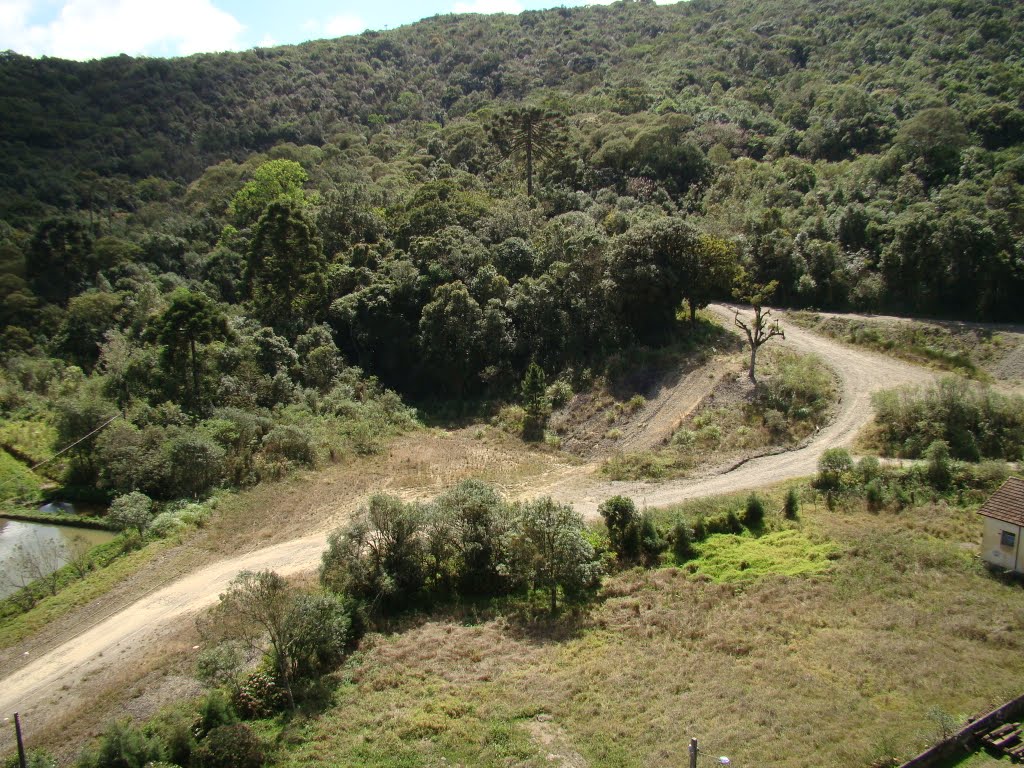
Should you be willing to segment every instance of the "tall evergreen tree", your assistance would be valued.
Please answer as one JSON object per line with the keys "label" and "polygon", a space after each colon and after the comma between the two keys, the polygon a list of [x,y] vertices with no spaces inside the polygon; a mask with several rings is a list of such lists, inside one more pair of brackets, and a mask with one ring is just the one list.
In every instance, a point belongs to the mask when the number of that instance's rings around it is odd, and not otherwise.
{"label": "tall evergreen tree", "polygon": [[260,321],[291,341],[326,315],[327,290],[326,277],[327,265],[313,227],[302,207],[291,201],[279,200],[269,204],[258,222],[249,256],[246,282],[256,316]]}
{"label": "tall evergreen tree", "polygon": [[534,160],[552,158],[557,152],[560,144],[561,120],[559,113],[534,106],[510,109],[497,117],[491,128],[491,136],[504,155],[523,156],[526,165],[527,196],[533,196]]}
{"label": "tall evergreen tree", "polygon": [[180,289],[172,293],[168,307],[151,322],[150,330],[162,347],[161,364],[170,380],[180,376],[186,404],[192,410],[198,409],[203,402],[202,383],[202,362],[200,355],[199,345],[226,338],[229,332],[225,318],[218,305],[203,294]]}

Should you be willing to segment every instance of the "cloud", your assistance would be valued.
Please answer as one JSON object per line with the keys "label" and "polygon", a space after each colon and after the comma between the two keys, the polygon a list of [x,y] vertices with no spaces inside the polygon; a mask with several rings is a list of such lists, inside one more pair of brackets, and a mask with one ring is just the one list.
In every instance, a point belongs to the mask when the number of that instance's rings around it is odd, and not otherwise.
{"label": "cloud", "polygon": [[27,24],[31,7],[29,0],[3,0],[0,4],[0,35],[7,39],[7,30],[13,30],[23,28]]}
{"label": "cloud", "polygon": [[523,11],[524,7],[519,0],[474,0],[471,2],[456,2],[453,9],[454,13],[478,13],[482,14],[503,13],[517,14]]}
{"label": "cloud", "polygon": [[366,30],[367,26],[361,18],[357,16],[347,15],[339,15],[328,20],[324,26],[325,32],[331,37],[338,37],[357,34]]}
{"label": "cloud", "polygon": [[22,0],[1,0],[0,5],[0,49],[12,49],[27,55],[46,55],[83,60],[126,53],[133,55],[187,55],[191,53],[236,50],[246,47],[240,39],[244,26],[230,14],[218,9],[208,0],[66,0],[55,16],[44,22],[31,20],[33,4]]}

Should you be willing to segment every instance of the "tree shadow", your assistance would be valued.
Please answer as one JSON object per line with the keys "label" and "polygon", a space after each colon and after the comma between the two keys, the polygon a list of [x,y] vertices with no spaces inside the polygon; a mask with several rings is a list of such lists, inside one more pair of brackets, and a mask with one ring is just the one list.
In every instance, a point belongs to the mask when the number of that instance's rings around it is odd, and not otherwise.
{"label": "tree shadow", "polygon": [[516,639],[540,643],[562,642],[578,637],[586,630],[597,625],[592,617],[593,611],[604,600],[599,590],[592,590],[579,597],[567,598],[561,595],[557,612],[551,614],[546,593],[529,595],[521,593],[494,597],[467,598],[436,602],[429,606],[406,610],[400,613],[378,617],[370,623],[370,630],[385,634],[401,634],[421,628],[432,622],[447,622],[470,627],[501,620],[503,629]]}

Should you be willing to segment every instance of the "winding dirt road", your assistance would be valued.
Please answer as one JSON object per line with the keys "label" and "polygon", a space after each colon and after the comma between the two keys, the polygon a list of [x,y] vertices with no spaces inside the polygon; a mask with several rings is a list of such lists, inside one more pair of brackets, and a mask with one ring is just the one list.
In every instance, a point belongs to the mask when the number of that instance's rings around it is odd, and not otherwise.
{"label": "winding dirt road", "polygon": [[[215,602],[230,581],[240,570],[274,569],[284,576],[316,568],[328,534],[324,531],[216,563],[153,592],[37,658],[25,657],[25,664],[0,682],[0,716],[7,717],[19,710],[36,731],[60,717],[64,703],[84,681],[103,676],[115,660],[127,660],[147,647],[160,632]],[[840,382],[841,398],[835,420],[803,448],[786,453],[754,459],[726,473],[702,478],[660,483],[608,482],[595,477],[593,465],[563,468],[530,489],[529,496],[549,494],[571,504],[586,516],[595,516],[599,502],[614,494],[626,494],[649,506],[660,506],[696,497],[748,489],[814,473],[819,455],[827,448],[846,445],[871,418],[870,393],[906,383],[925,383],[935,376],[931,371],[846,345],[784,323],[786,338],[783,344],[795,350],[817,354],[833,368]],[[685,378],[678,385],[679,391],[668,395],[668,407],[659,407],[652,420],[661,438],[664,425],[675,425],[683,415],[676,410],[691,408],[708,383],[707,373],[703,379]],[[711,308],[731,328],[733,310],[722,305]],[[0,751],[10,747],[10,729],[2,729]]]}
{"label": "winding dirt road", "polygon": [[[694,498],[757,488],[791,478],[814,474],[821,454],[829,448],[849,445],[857,434],[872,418],[871,395],[876,391],[906,384],[924,384],[935,379],[932,371],[869,351],[844,344],[785,323],[785,315],[781,313],[786,339],[771,341],[798,352],[816,354],[832,368],[839,380],[840,400],[834,420],[803,447],[792,451],[753,459],[730,471],[703,477],[664,482],[598,481],[593,475],[571,474],[547,487],[536,489],[535,495],[550,495],[557,500],[571,504],[586,517],[595,516],[600,503],[610,496],[618,494],[629,496],[650,507],[659,507]],[[728,326],[734,321],[733,307],[714,304],[711,309]]]}

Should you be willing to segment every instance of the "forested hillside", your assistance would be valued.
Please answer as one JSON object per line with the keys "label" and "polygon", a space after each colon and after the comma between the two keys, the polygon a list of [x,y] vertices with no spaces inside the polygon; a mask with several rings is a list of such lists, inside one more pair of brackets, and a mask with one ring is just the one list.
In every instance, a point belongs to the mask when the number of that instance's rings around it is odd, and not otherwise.
{"label": "forested hillside", "polygon": [[[338,450],[373,450],[379,435],[408,423],[409,413],[377,381],[419,401],[515,398],[530,361],[573,382],[630,345],[657,345],[687,330],[676,314],[728,295],[738,274],[754,285],[777,281],[775,303],[1018,321],[1024,280],[1024,6],[1011,0],[871,0],[855,2],[695,0],[670,6],[641,2],[496,16],[441,16],[399,29],[304,45],[170,60],[117,58],[85,63],[0,55],[0,320],[5,371],[0,403],[7,418],[50,421],[67,441],[123,408],[116,436],[84,444],[72,465],[79,481],[115,492],[143,489],[157,496],[193,495],[218,482],[245,482]],[[186,455],[209,469],[184,487],[172,475]]]}

